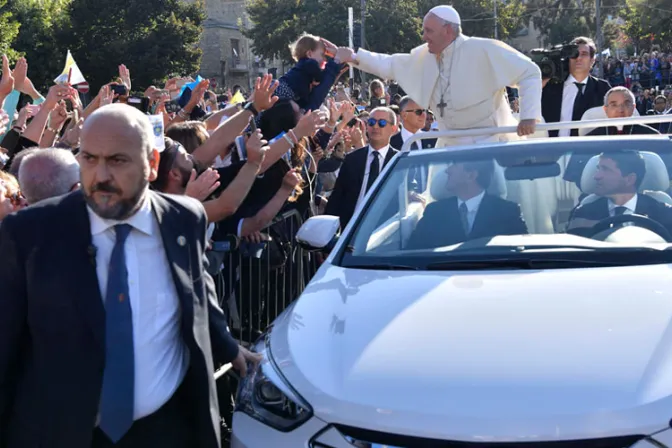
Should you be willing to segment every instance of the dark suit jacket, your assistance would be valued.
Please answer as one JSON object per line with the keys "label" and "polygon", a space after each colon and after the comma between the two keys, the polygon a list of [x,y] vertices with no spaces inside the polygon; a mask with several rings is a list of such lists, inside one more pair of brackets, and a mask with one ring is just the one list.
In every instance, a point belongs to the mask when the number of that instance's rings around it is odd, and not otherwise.
{"label": "dark suit jacket", "polygon": [[[354,213],[363,183],[367,160],[368,156],[369,146],[350,152],[346,157],[341,167],[332,193],[330,196],[325,212],[326,215],[339,216],[342,230],[346,227]],[[398,152],[391,146],[388,151],[383,165],[381,171]]]}
{"label": "dark suit jacket", "polygon": [[[582,227],[571,228],[572,221],[576,219],[584,219],[590,221],[599,221],[609,217],[609,207],[608,198],[602,197],[591,203],[578,206],[573,212],[568,224],[569,228],[568,233],[584,236],[588,235],[590,228]],[[672,232],[672,206],[656,200],[651,197],[644,194],[638,194],[635,212],[637,214],[646,216],[658,222]]]}
{"label": "dark suit jacket", "polygon": [[456,244],[467,240],[502,235],[510,235],[527,234],[528,230],[521,213],[520,206],[516,203],[493,195],[485,194],[478,209],[470,234],[465,235],[458,210],[458,202],[456,196],[436,201],[427,206],[422,217],[411,236],[408,246],[409,249],[420,249],[441,247]]}
{"label": "dark suit jacket", "polygon": [[[672,122],[665,122],[663,123],[656,123],[649,125],[653,128],[662,134],[672,133]],[[647,111],[647,115],[668,115],[672,112],[662,113],[657,113],[654,109],[650,109],[652,110]]]}
{"label": "dark suit jacket", "polygon": [[[0,448],[79,448],[90,447],[100,399],[105,359],[105,311],[96,272],[88,214],[83,194],[79,191],[64,196],[47,200],[4,219],[0,226],[0,354]],[[213,374],[216,362],[230,362],[238,353],[237,343],[229,334],[225,317],[217,303],[213,281],[204,268],[205,235],[207,222],[203,207],[192,199],[161,194],[150,191],[149,196],[156,217],[182,309],[182,335],[190,354],[190,366],[183,384],[191,397],[189,413],[194,416],[199,448],[220,447],[220,418]],[[177,243],[178,237],[184,237],[188,243],[182,246]]]}
{"label": "dark suit jacket", "polygon": [[[543,88],[542,95],[542,114],[546,123],[552,123],[559,122],[561,118],[561,113],[564,83],[556,84],[548,84]],[[580,115],[589,109],[594,107],[603,106],[604,97],[611,88],[610,84],[604,80],[589,76],[585,87],[584,88],[583,102],[580,109]],[[558,137],[558,130],[553,131],[549,131],[549,137]],[[579,115],[578,120],[582,119]]]}
{"label": "dark suit jacket", "polygon": [[[579,186],[581,178],[585,165],[593,156],[599,153],[577,153],[571,155],[563,178],[567,181],[576,183]],[[658,134],[659,132],[649,126],[635,124],[637,125],[628,125],[623,127],[623,135],[637,135]],[[617,127],[604,127],[597,128],[588,133],[587,136],[595,136],[618,135]]]}
{"label": "dark suit jacket", "polygon": [[[404,143],[400,131],[398,133],[392,136],[390,140],[390,146],[397,150],[397,151],[401,151],[403,144]],[[428,138],[422,140],[422,149],[427,149],[434,148],[436,144],[437,140],[436,138]]]}

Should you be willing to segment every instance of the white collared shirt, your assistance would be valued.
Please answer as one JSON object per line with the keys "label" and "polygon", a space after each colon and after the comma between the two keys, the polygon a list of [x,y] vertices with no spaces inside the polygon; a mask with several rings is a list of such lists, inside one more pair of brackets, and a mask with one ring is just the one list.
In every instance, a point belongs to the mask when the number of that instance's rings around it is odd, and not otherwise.
{"label": "white collared shirt", "polygon": [[101,296],[105,300],[110,259],[116,239],[115,225],[125,223],[133,227],[124,245],[128,276],[129,293],[132,312],[135,368],[135,398],[134,419],[139,419],[155,412],[170,399],[181,383],[187,371],[189,359],[188,350],[181,336],[181,307],[164,247],[158,223],[153,213],[150,201],[146,199],[139,211],[125,221],[104,220],[88,208],[93,245],[96,247],[96,267]]}
{"label": "white collared shirt", "polygon": [[367,192],[366,187],[368,182],[371,164],[373,160],[373,158],[377,156],[379,159],[379,176],[381,172],[382,172],[389,148],[389,145],[388,145],[376,151],[369,144],[367,158],[365,168],[365,172],[356,207],[360,206]]}
{"label": "white collared shirt", "polygon": [[[636,209],[638,196],[636,193],[633,197],[621,206],[626,208],[623,214],[629,215],[634,214]],[[615,209],[620,206],[616,204],[610,199],[608,201],[609,213],[610,217],[615,216]]]}
{"label": "white collared shirt", "polygon": [[476,216],[479,208],[484,197],[485,191],[482,191],[481,193],[471,198],[466,200],[458,199],[458,211],[463,203],[466,204],[467,210],[467,218],[469,229],[469,233],[472,231]]}
{"label": "white collared shirt", "polygon": [[[568,121],[572,121],[574,103],[578,93],[578,87],[573,83],[580,82],[570,74],[566,80],[563,87],[563,93],[561,107],[561,117],[560,121],[564,122]],[[559,137],[570,136],[572,130],[568,129],[559,130]],[[583,89],[584,94],[588,78],[581,81],[584,84]]]}

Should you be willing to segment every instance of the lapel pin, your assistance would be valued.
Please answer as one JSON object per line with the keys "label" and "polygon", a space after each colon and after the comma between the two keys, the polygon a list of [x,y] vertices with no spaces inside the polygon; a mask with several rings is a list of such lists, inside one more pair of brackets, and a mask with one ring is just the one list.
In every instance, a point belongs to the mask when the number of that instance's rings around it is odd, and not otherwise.
{"label": "lapel pin", "polygon": [[177,242],[179,246],[185,246],[186,244],[186,238],[184,236],[180,236],[177,238]]}

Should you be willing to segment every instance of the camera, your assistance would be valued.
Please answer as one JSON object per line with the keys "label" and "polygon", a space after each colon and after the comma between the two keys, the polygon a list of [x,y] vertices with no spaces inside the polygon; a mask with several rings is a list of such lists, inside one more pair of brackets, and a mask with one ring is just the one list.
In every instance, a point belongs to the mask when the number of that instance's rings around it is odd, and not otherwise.
{"label": "camera", "polygon": [[563,83],[569,74],[569,59],[578,58],[579,54],[579,46],[576,44],[569,44],[565,45],[558,45],[550,49],[535,49],[530,51],[530,57],[540,68],[542,75],[542,79],[550,79],[549,83]]}

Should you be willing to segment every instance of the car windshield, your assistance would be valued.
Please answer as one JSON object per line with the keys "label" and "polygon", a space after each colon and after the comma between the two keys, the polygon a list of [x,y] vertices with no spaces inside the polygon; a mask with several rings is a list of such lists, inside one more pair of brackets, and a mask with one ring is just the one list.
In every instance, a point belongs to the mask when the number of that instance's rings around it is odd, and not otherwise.
{"label": "car windshield", "polygon": [[669,194],[672,165],[672,142],[665,137],[623,139],[553,139],[467,148],[416,151],[399,155],[385,172],[358,215],[353,229],[334,261],[339,265],[356,268],[434,270],[501,268],[516,269],[590,267],[672,262],[672,220],[672,199]]}

